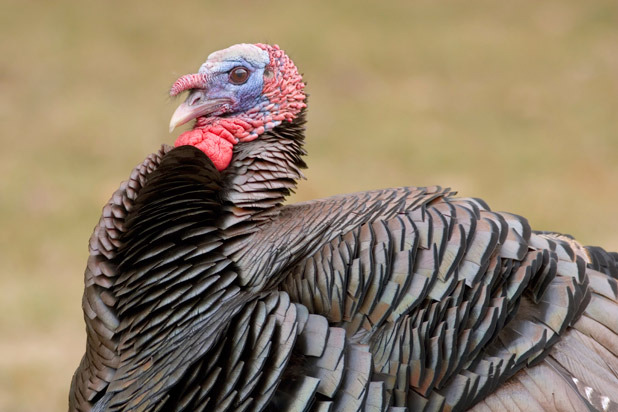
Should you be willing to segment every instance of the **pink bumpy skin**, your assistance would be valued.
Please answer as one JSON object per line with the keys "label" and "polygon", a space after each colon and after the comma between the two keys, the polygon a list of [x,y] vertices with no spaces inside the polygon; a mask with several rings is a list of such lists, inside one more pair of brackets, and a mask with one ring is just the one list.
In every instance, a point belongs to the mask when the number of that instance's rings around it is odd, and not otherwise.
{"label": "pink bumpy skin", "polygon": [[[273,128],[285,121],[291,122],[306,105],[305,100],[306,96],[303,91],[305,85],[296,67],[286,54],[276,45],[254,44],[256,45],[237,45],[223,51],[214,53],[209,59],[218,53],[225,55],[226,51],[234,49],[235,53],[242,52],[242,48],[257,47],[267,52],[269,57],[269,62],[265,68],[263,81],[262,98],[250,109],[232,116],[223,118],[215,115],[200,117],[196,119],[194,129],[183,133],[176,139],[175,146],[191,145],[201,150],[208,156],[219,171],[226,169],[230,163],[232,158],[234,145],[240,142],[247,142],[255,139],[264,132]],[[209,75],[203,73],[184,75],[176,81],[170,91],[170,95],[174,96],[186,90],[204,88],[207,84]]]}

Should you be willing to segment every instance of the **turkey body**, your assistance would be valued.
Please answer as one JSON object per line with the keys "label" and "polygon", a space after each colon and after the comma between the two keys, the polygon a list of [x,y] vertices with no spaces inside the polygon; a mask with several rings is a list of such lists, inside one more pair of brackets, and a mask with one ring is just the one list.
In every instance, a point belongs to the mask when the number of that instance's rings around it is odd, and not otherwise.
{"label": "turkey body", "polygon": [[564,410],[618,410],[618,255],[595,247],[585,247],[564,234],[533,232],[524,218],[509,213],[492,212],[482,200],[456,197],[449,189],[406,187],[351,194],[284,206],[283,202],[301,176],[305,114],[304,108],[293,120],[279,124],[251,141],[235,145],[229,166],[220,171],[203,152],[191,146],[165,147],[142,162],[109,200],[90,240],[90,256],[86,270],[83,304],[88,337],[86,352],[74,376],[69,397],[69,410],[210,411],[335,411]]}

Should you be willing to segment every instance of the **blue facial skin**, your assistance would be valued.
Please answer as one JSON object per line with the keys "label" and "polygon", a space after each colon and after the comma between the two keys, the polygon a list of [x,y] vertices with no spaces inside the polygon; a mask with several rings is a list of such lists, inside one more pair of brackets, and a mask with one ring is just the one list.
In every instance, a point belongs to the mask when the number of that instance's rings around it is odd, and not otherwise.
{"label": "blue facial skin", "polygon": [[[228,114],[232,114],[246,111],[261,103],[263,85],[264,65],[256,65],[243,59],[236,60],[227,60],[215,63],[214,66],[207,69],[203,66],[200,70],[201,73],[209,74],[210,79],[206,88],[206,96],[207,100],[225,98],[230,99]],[[239,66],[249,70],[249,77],[245,83],[238,85],[232,83],[229,79],[229,72],[233,69]]]}

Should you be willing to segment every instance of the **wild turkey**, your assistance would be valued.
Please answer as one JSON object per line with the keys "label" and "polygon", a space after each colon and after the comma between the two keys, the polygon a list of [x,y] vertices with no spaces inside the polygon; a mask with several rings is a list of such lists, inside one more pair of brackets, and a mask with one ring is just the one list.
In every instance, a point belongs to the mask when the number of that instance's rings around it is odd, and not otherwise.
{"label": "wild turkey", "polygon": [[83,301],[87,333],[87,350],[72,380],[69,410],[217,411],[344,411],[490,410],[618,410],[618,254],[582,245],[566,235],[532,232],[525,218],[491,210],[482,200],[456,197],[449,189],[408,187],[351,194],[285,206],[283,202],[301,176],[305,117],[304,84],[293,63],[277,46],[240,44],[211,54],[197,73],[181,77],[172,87],[172,96],[189,89],[189,96],[172,117],[171,128],[196,118],[196,127],[180,136],[174,149],[165,145],[136,168],[107,203],[91,238]]}

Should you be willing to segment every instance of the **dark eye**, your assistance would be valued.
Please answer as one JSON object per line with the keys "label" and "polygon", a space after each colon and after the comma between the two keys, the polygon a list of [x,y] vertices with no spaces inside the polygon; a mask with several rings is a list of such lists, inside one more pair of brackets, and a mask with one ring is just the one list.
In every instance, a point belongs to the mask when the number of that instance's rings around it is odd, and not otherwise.
{"label": "dark eye", "polygon": [[239,66],[232,69],[229,73],[229,79],[231,83],[238,85],[242,84],[246,82],[249,76],[249,72],[246,68],[242,67]]}

